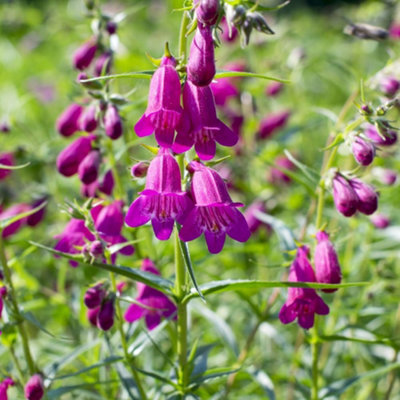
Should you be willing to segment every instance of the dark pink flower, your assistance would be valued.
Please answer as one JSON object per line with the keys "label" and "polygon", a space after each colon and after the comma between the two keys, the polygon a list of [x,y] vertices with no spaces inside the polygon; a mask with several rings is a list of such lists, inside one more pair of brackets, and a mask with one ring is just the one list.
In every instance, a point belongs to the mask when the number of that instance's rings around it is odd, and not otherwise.
{"label": "dark pink flower", "polygon": [[[8,208],[0,213],[0,221],[13,217],[26,212],[32,208],[27,204],[21,203],[12,206]],[[26,222],[26,218],[22,218],[12,223],[2,230],[2,238],[6,238],[16,233]]]}
{"label": "dark pink flower", "polygon": [[259,138],[264,139],[268,138],[284,127],[286,125],[291,113],[288,111],[282,111],[270,115],[263,119],[260,123],[259,132],[258,131]]}
{"label": "dark pink flower", "polygon": [[194,144],[196,152],[201,160],[210,160],[215,156],[216,150],[216,142],[224,146],[234,146],[238,140],[238,135],[233,132],[228,126],[218,119],[212,92],[209,86],[199,87],[188,81],[185,84],[183,92],[184,116],[183,121],[185,126],[178,132],[172,149],[179,154],[190,149]]}
{"label": "dark pink flower", "polygon": [[180,105],[180,98],[181,88],[179,76],[175,68],[176,62],[174,58],[170,57],[163,57],[161,64],[154,74],[151,80],[147,108],[144,114],[134,127],[135,132],[140,137],[144,137],[150,135],[155,131],[155,137],[159,145],[163,147],[171,147],[174,139],[174,135],[180,121],[183,110]]}
{"label": "dark pink flower", "polygon": [[115,34],[117,30],[118,26],[116,22],[112,21],[108,21],[106,27],[107,32],[111,35]]}
{"label": "dark pink flower", "polygon": [[396,39],[400,39],[400,23],[398,22],[396,23],[395,23],[390,27],[389,34],[391,38]]}
{"label": "dark pink flower", "polygon": [[379,133],[377,129],[374,125],[368,124],[365,130],[364,131],[365,135],[370,139],[376,144],[380,146],[390,146],[396,143],[398,138],[397,134],[394,130],[390,130],[388,129],[383,132]]}
{"label": "dark pink flower", "polygon": [[[319,297],[314,289],[289,287],[287,300],[279,312],[279,319],[284,325],[292,322],[297,318],[299,324],[302,328],[307,329],[311,328],[314,324],[314,314],[325,315],[329,314],[329,308],[321,298]],[[307,256],[308,252],[308,248],[305,246],[298,248],[296,257],[291,266],[288,278],[288,282],[316,282],[315,275]]]}
{"label": "dark pink flower", "polygon": [[[37,225],[43,220],[46,210],[46,206],[45,206],[35,213],[28,216],[26,221],[28,226],[29,226],[33,227]],[[45,198],[47,197],[36,200],[31,206],[32,209],[39,207],[42,204],[48,199]]]}
{"label": "dark pink flower", "polygon": [[42,376],[38,374],[35,374],[30,378],[25,386],[24,390],[25,396],[27,400],[40,400],[43,398],[44,394],[44,385]]}
{"label": "dark pink flower", "polygon": [[123,131],[123,127],[122,120],[120,116],[117,108],[113,105],[108,105],[104,118],[104,126],[107,136],[114,140],[118,139],[122,135]]}
{"label": "dark pink flower", "polygon": [[135,201],[131,205],[125,219],[127,226],[136,227],[143,225],[151,220],[155,235],[160,240],[166,240],[170,238],[175,220],[181,224],[193,205],[186,192],[182,191],[181,186],[181,176],[178,164],[168,149],[161,148],[158,154],[151,162],[148,170],[145,189]]}
{"label": "dark pink flower", "polygon": [[87,185],[92,183],[96,181],[98,176],[101,160],[101,156],[99,150],[92,150],[80,163],[78,169],[78,174],[80,179],[83,183]]}
{"label": "dark pink flower", "polygon": [[100,306],[97,307],[92,309],[89,308],[87,311],[87,318],[89,321],[92,326],[97,327],[98,315],[100,310]]}
{"label": "dark pink flower", "polygon": [[269,226],[262,222],[254,215],[255,213],[256,212],[261,212],[265,213],[266,211],[265,203],[260,200],[256,200],[248,207],[244,213],[244,216],[246,220],[248,226],[251,233],[254,233],[263,225],[268,227]]}
{"label": "dark pink flower", "polygon": [[206,86],[210,84],[216,72],[214,56],[214,46],[211,27],[199,25],[197,29],[190,48],[189,58],[187,66],[187,77],[190,82],[197,86]]}
{"label": "dark pink flower", "polygon": [[[329,235],[324,231],[319,231],[316,236],[318,242],[315,249],[314,258],[316,281],[320,283],[335,284],[339,284],[341,281],[341,270],[336,251],[333,245],[329,239]],[[333,292],[338,289],[321,289],[325,292]]]}
{"label": "dark pink flower", "polygon": [[7,391],[10,386],[14,386],[15,384],[15,383],[12,378],[8,378],[10,377],[6,378],[1,382],[0,383],[0,400],[8,400],[8,398]]}
{"label": "dark pink flower", "polygon": [[275,167],[270,167],[269,173],[267,177],[269,181],[274,184],[288,184],[293,180],[285,173],[280,169],[285,169],[290,171],[295,169],[295,166],[292,161],[287,158],[286,156],[282,155],[275,159]]}
{"label": "dark pink flower", "polygon": [[381,182],[385,184],[386,185],[393,185],[396,183],[397,179],[398,176],[396,171],[388,169],[380,169],[382,170],[378,170],[378,177],[380,178]]}
{"label": "dark pink flower", "polygon": [[275,82],[272,82],[267,86],[265,90],[265,94],[270,97],[274,97],[278,95],[282,90],[284,86],[283,83],[273,81]]}
{"label": "dark pink flower", "polygon": [[95,76],[99,76],[103,74],[107,74],[110,72],[112,61],[112,53],[110,52],[105,52],[100,55],[97,59],[94,68]]}
{"label": "dark pink flower", "polygon": [[115,201],[110,204],[106,206],[102,206],[95,218],[95,227],[98,232],[103,235],[108,236],[116,236],[120,235],[123,225],[124,221],[124,217],[122,209],[123,205],[123,201]]}
{"label": "dark pink flower", "polygon": [[92,309],[96,308],[100,306],[106,294],[106,292],[104,288],[102,283],[101,283],[89,288],[86,292],[84,296],[84,302],[87,308]]}
{"label": "dark pink flower", "polygon": [[[135,300],[141,304],[132,304],[126,311],[124,317],[126,321],[132,323],[144,317],[147,328],[151,330],[159,325],[162,317],[169,318],[175,315],[176,320],[176,313],[177,309],[175,305],[165,294],[142,283],[137,282],[137,296]],[[143,259],[141,270],[157,275],[160,275],[159,271],[152,262],[150,259]]]}
{"label": "dark pink flower", "polygon": [[197,162],[191,162],[189,166],[193,172],[191,187],[192,196],[195,202],[195,208],[192,210],[184,221],[179,235],[182,241],[190,241],[196,239],[204,233],[209,252],[214,254],[219,253],[223,247],[227,233],[231,238],[240,242],[244,242],[248,240],[250,236],[250,231],[244,216],[236,209],[244,204],[232,202],[225,184],[223,180],[217,172]]}
{"label": "dark pink flower", "polygon": [[97,192],[99,188],[99,184],[98,181],[94,181],[93,183],[89,184],[88,185],[84,184],[81,185],[81,189],[80,191],[82,196],[90,198],[91,197],[96,197]]}
{"label": "dark pink flower", "polygon": [[240,93],[239,91],[229,78],[219,78],[211,83],[210,86],[214,96],[216,106],[224,106],[231,97],[237,97]]}
{"label": "dark pink flower", "polygon": [[389,76],[390,77],[384,77],[380,82],[380,88],[383,93],[387,96],[392,97],[397,93],[400,88],[400,84],[399,80]]}
{"label": "dark pink flower", "polygon": [[[15,164],[13,153],[9,152],[5,152],[7,153],[0,153],[0,164],[7,166],[14,166]],[[0,180],[4,179],[12,173],[11,169],[4,168],[0,168]]]}
{"label": "dark pink flower", "polygon": [[114,304],[114,298],[113,298],[106,300],[101,304],[100,309],[97,316],[97,326],[104,331],[108,331],[113,326],[114,322],[115,309]]}
{"label": "dark pink flower", "polygon": [[[0,318],[2,317],[2,313],[4,305],[4,298],[6,297],[7,293],[7,288],[5,286],[1,286],[0,289]],[[1,335],[1,331],[0,333]]]}
{"label": "dark pink flower", "polygon": [[60,154],[58,155],[56,163],[58,171],[64,176],[69,177],[77,173],[79,168],[79,165],[86,156],[88,155],[92,148],[92,142],[95,138],[94,134],[89,136],[80,137],[73,142],[60,152]]}
{"label": "dark pink flower", "polygon": [[86,68],[90,65],[94,58],[96,53],[97,47],[94,39],[90,39],[90,40],[82,44],[75,52],[73,56],[73,64],[76,69],[82,70]]}
{"label": "dark pink flower", "polygon": [[376,192],[373,187],[366,184],[358,179],[354,178],[349,181],[351,187],[354,191],[359,199],[357,207],[358,211],[364,214],[369,215],[373,214],[377,210],[378,204],[378,196]]}
{"label": "dark pink flower", "polygon": [[366,166],[370,165],[373,161],[375,156],[375,146],[369,141],[367,141],[360,137],[356,137],[352,145],[352,150],[355,160],[361,165]]}
{"label": "dark pink flower", "polygon": [[371,216],[370,219],[374,226],[379,229],[383,229],[387,228],[390,224],[390,219],[386,216],[382,214],[375,214]]}
{"label": "dark pink flower", "polygon": [[149,167],[149,163],[147,162],[140,161],[132,166],[131,171],[131,173],[132,177],[137,178],[143,177],[146,176]]}
{"label": "dark pink flower", "polygon": [[218,19],[219,9],[219,0],[195,0],[194,2],[196,15],[198,22],[205,25],[214,25]]}
{"label": "dark pink flower", "polygon": [[350,184],[349,181],[339,174],[336,174],[333,180],[333,197],[335,205],[338,211],[342,214],[347,217],[353,216],[356,212],[358,207],[359,201],[358,197],[356,193]]}
{"label": "dark pink flower", "polygon": [[79,122],[81,115],[83,111],[83,107],[75,103],[70,104],[58,118],[56,123],[56,127],[60,134],[67,137],[71,135],[80,130],[80,126]]}
{"label": "dark pink flower", "polygon": [[98,124],[96,114],[97,112],[96,105],[92,104],[93,105],[90,105],[84,110],[80,120],[80,123],[81,129],[87,132],[92,132],[96,129]]}

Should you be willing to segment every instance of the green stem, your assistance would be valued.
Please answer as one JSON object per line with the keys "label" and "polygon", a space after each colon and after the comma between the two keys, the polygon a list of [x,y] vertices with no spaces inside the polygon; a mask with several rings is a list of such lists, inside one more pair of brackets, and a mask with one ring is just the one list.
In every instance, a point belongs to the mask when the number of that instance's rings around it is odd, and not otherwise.
{"label": "green stem", "polygon": [[[141,399],[146,400],[147,398],[146,393],[143,388],[139,375],[134,365],[134,361],[129,355],[127,343],[125,335],[123,328],[123,320],[119,296],[118,298],[118,294],[115,301],[116,314],[117,318],[117,325],[120,335],[124,356],[126,362],[129,366],[131,370],[140,395]],[[113,291],[117,294],[117,286],[116,281],[115,274],[111,272],[110,277]],[[107,258],[107,262],[111,264],[111,258],[108,254]]]}
{"label": "green stem", "polygon": [[312,333],[311,352],[312,350],[312,387],[311,400],[318,400],[318,380],[319,376],[318,365],[318,329],[318,318],[316,315],[315,320],[314,327]]}
{"label": "green stem", "polygon": [[182,301],[186,294],[186,271],[181,249],[178,229],[175,229],[175,274],[176,272],[175,291],[178,302],[177,340],[177,350],[179,363],[178,376],[178,381],[181,387],[182,394],[186,394],[186,389],[188,382],[187,359],[187,303]]}
{"label": "green stem", "polygon": [[0,230],[0,261],[3,267],[4,277],[9,290],[9,297],[12,305],[13,311],[15,315],[18,322],[17,326],[22,343],[24,355],[25,357],[30,375],[34,375],[37,371],[36,367],[31,354],[28,337],[24,324],[24,319],[20,311],[18,304],[14,287],[12,280],[11,273],[6,256],[4,244],[2,236],[2,230]]}
{"label": "green stem", "polygon": [[24,376],[18,359],[16,356],[13,345],[12,344],[9,348],[9,350],[15,366],[18,372],[19,378],[22,385],[24,382]]}
{"label": "green stem", "polygon": [[190,22],[190,20],[189,15],[187,11],[184,11],[182,17],[179,35],[179,57],[181,58],[180,63],[184,65],[186,64],[187,60],[187,39],[186,34],[188,26]]}

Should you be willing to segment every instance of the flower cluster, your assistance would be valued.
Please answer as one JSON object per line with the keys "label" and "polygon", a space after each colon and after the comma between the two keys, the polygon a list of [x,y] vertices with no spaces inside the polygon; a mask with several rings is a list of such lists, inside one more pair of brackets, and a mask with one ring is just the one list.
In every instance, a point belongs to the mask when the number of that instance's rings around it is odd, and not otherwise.
{"label": "flower cluster", "polygon": [[[289,282],[313,283],[314,282],[332,284],[337,284],[341,282],[341,270],[336,252],[326,232],[320,231],[316,236],[318,242],[315,249],[314,258],[315,273],[308,258],[309,250],[307,246],[298,247],[296,257],[290,268],[288,279]],[[314,314],[325,315],[329,313],[329,308],[318,294],[315,289],[305,288],[289,287],[287,300],[281,309],[279,315],[280,320],[284,325],[292,322],[297,318],[300,326],[305,329],[311,328],[314,324]],[[337,289],[322,289],[326,292],[332,292]]]}

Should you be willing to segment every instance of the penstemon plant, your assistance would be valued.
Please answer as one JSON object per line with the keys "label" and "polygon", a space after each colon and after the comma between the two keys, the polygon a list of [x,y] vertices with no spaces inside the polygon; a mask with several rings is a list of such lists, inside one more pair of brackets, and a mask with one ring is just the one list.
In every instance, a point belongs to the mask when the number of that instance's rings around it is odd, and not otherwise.
{"label": "penstemon plant", "polygon": [[[269,81],[263,95],[271,104],[300,81],[296,75],[307,57],[302,48],[293,49],[283,70],[290,79],[250,71],[250,63],[235,59],[239,36],[241,48],[259,46],[279,28],[279,22],[264,17],[262,12],[275,12],[288,5],[289,1],[270,7],[248,0],[185,0],[167,9],[180,16],[180,26],[172,26],[173,35],[153,45],[160,59],[145,52],[154,69],[119,73],[120,30],[129,11],[109,15],[100,1],[84,0],[84,8],[93,33],[72,54],[72,65],[77,73],[75,88],[79,92],[54,123],[64,146],[52,164],[63,178],[80,183],[80,195],[70,193],[59,209],[68,217],[63,229],[56,226],[51,246],[32,239],[25,253],[15,253],[12,239],[24,225],[35,227],[43,219],[48,197],[42,193],[28,203],[18,203],[0,210],[0,316],[4,315],[2,340],[11,362],[1,370],[5,378],[0,382],[0,399],[23,398],[30,400],[68,398],[121,399],[167,399],[304,398],[313,400],[337,398],[357,382],[388,375],[385,387],[367,390],[363,398],[392,398],[398,364],[398,314],[393,334],[369,336],[359,328],[353,311],[340,309],[354,292],[373,296],[366,291],[378,276],[362,281],[351,272],[357,219],[367,216],[369,225],[384,230],[391,223],[388,216],[376,212],[381,200],[373,182],[393,186],[398,174],[379,161],[396,157],[400,67],[394,62],[358,85],[337,114],[318,107],[312,110],[331,120],[325,144],[309,143],[319,160],[306,160],[298,143],[288,152],[286,139],[277,144],[273,141],[282,130],[293,136],[287,128],[297,111],[278,108],[261,119],[255,100],[258,91],[245,83]],[[69,312],[79,314],[79,325],[71,326],[72,338],[56,338],[31,313],[15,283],[21,273],[20,260],[39,250],[52,255],[51,263],[58,268],[57,287],[49,298],[71,306]],[[352,373],[334,374],[333,367],[347,352],[341,343],[389,346],[392,355],[390,365],[365,370],[355,359]],[[352,24],[344,32],[360,39],[382,40],[399,36],[395,26],[390,32],[369,25]],[[30,164],[17,164],[13,152],[0,153],[0,180],[7,181]],[[138,88],[121,95],[121,81],[149,82],[147,101],[131,100]],[[303,192],[302,216],[294,218],[284,200],[297,184]],[[39,349],[31,327],[53,338],[56,347],[64,342],[66,351],[43,345],[47,352]],[[211,296],[233,291],[241,302],[221,300],[227,322],[217,312]],[[219,70],[215,54],[225,47],[231,61]],[[63,258],[69,262],[71,274],[81,287],[69,290]],[[233,354],[229,357],[207,328],[209,322]],[[253,278],[252,267],[263,262],[270,267]],[[235,312],[236,305],[244,304],[252,319]],[[210,263],[209,282],[198,278]],[[233,325],[245,340],[240,350]],[[276,372],[278,348],[285,356]],[[221,351],[212,359],[215,366],[209,366],[214,347]],[[280,265],[278,274],[271,273],[275,262]],[[53,352],[60,358],[39,356]],[[261,337],[269,346],[256,342]],[[360,244],[369,245],[370,237]],[[261,359],[267,356],[271,366]]]}

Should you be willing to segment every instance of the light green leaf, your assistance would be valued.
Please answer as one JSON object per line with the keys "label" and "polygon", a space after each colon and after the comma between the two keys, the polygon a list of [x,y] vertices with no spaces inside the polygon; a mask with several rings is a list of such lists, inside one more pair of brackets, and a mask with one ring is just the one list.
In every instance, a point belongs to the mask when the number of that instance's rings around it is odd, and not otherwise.
{"label": "light green leaf", "polygon": [[258,78],[262,79],[271,80],[283,83],[290,83],[290,81],[281,78],[273,77],[261,74],[255,73],[236,71],[218,71],[215,75],[215,79],[223,78],[228,77],[247,77]]}
{"label": "light green leaf", "polygon": [[27,163],[20,165],[15,165],[9,166],[11,165],[5,165],[0,163],[0,169],[15,170],[21,169],[26,167],[31,164],[29,163],[31,162],[27,162]]}
{"label": "light green leaf", "polygon": [[132,72],[119,74],[108,75],[96,77],[91,78],[79,81],[82,83],[88,83],[98,81],[104,81],[112,79],[131,78],[151,79],[151,78],[155,71],[140,71],[136,72]]}

